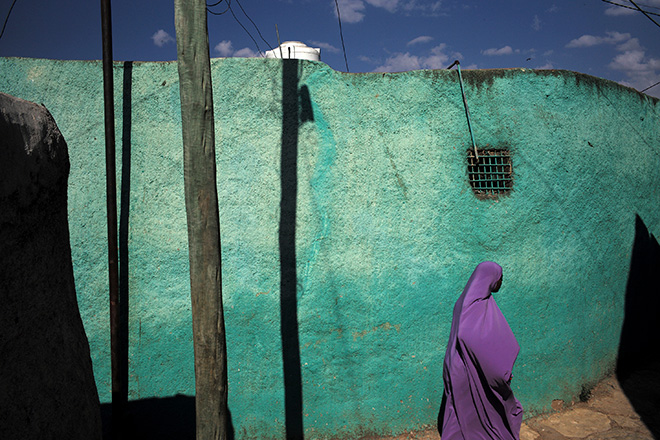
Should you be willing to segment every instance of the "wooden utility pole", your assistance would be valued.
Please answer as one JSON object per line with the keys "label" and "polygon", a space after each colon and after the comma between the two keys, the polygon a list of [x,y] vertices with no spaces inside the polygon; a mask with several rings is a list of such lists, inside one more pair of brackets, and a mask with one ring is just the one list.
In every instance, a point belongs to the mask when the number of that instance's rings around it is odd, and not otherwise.
{"label": "wooden utility pole", "polygon": [[205,0],[175,0],[175,18],[179,74],[183,143],[185,196],[188,230],[196,390],[196,440],[207,440],[226,439],[228,430],[227,409],[227,380],[226,351],[221,282],[220,237],[216,177],[216,164],[214,140],[214,120],[206,5]]}

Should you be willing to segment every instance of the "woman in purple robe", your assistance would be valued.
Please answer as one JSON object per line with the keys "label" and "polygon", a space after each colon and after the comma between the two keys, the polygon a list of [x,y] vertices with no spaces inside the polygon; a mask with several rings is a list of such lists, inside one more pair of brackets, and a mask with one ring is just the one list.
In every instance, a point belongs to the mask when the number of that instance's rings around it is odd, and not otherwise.
{"label": "woman in purple robe", "polygon": [[511,390],[512,370],[520,348],[513,333],[491,294],[498,291],[502,282],[502,268],[496,263],[487,261],[478,264],[454,307],[451,329],[443,367],[444,395],[439,417],[439,430],[443,440],[476,440],[480,439],[519,440],[523,409]]}

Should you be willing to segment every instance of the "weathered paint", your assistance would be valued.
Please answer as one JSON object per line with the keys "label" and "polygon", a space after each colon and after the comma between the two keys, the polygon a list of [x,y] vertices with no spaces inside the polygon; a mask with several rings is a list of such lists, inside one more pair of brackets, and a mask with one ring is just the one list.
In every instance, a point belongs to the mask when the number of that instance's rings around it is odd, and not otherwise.
{"label": "weathered paint", "polygon": [[[660,231],[660,101],[614,83],[574,72],[519,69],[463,72],[474,132],[478,146],[507,147],[513,153],[514,191],[498,200],[477,200],[466,181],[466,152],[470,142],[456,71],[419,71],[391,74],[345,74],[316,62],[300,62],[296,80],[302,96],[297,148],[296,269],[304,428],[309,437],[398,432],[435,423],[442,391],[442,362],[454,303],[476,263],[489,258],[504,267],[504,285],[496,298],[522,346],[515,370],[514,389],[529,414],[549,410],[552,399],[574,400],[583,388],[612,370],[616,359],[637,214],[656,237]],[[213,63],[224,295],[228,344],[230,408],[237,438],[281,438],[284,428],[284,398],[280,325],[280,268],[278,242],[281,188],[282,60],[216,59]],[[117,62],[115,72],[118,152],[123,150],[122,210],[129,269],[130,399],[194,393],[193,362],[177,69],[175,63],[134,63],[129,71]],[[0,58],[0,91],[47,105],[68,142],[71,161],[69,200],[71,241],[79,303],[91,347],[101,401],[110,401],[110,376],[105,223],[101,63]]]}

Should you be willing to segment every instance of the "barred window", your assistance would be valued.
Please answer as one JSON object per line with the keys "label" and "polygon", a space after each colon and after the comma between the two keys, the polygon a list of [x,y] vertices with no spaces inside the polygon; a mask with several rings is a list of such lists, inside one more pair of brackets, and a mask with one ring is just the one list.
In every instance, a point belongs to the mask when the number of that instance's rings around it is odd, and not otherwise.
{"label": "barred window", "polygon": [[509,150],[505,149],[477,149],[478,159],[475,155],[474,149],[468,149],[467,154],[467,163],[468,179],[473,191],[478,198],[496,198],[509,192],[513,185],[511,156]]}

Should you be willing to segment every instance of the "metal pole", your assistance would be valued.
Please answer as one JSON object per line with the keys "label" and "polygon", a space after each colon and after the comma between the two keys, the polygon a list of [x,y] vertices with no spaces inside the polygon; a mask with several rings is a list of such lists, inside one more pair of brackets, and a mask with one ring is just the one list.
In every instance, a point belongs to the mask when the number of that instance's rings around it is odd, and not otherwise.
{"label": "metal pole", "polygon": [[283,55],[282,50],[280,39],[279,32],[277,24],[276,25],[276,31],[278,43],[279,50],[281,55],[280,58],[283,59]]}
{"label": "metal pole", "polygon": [[117,217],[116,182],[114,106],[113,79],[112,31],[111,24],[111,9],[110,0],[101,0],[103,60],[104,105],[105,125],[106,179],[107,220],[108,236],[109,295],[110,303],[112,403],[112,425],[113,437],[117,439],[120,434],[120,422],[123,416],[124,403],[123,388],[119,372],[119,310],[118,277]]}
{"label": "metal pole", "polygon": [[455,60],[447,69],[451,69],[455,64],[457,67],[458,73],[461,92],[465,110],[466,114],[469,131],[471,137],[472,145],[474,150],[475,158],[478,164],[479,157],[477,151],[477,147],[473,133],[471,125],[470,115],[468,106],[465,94],[459,60]]}

